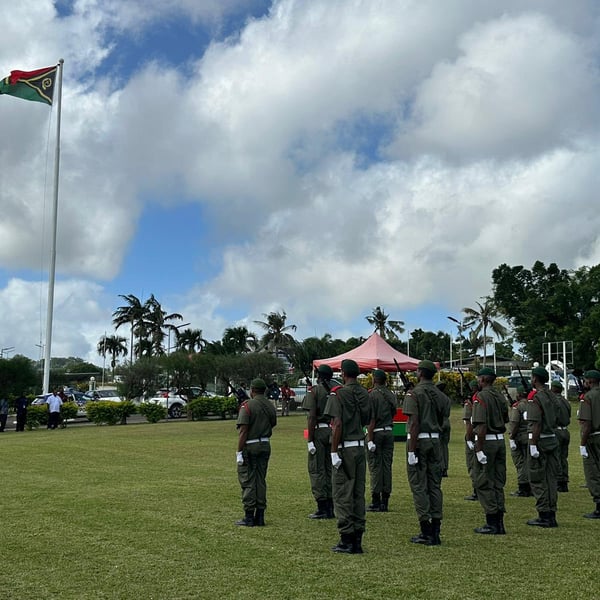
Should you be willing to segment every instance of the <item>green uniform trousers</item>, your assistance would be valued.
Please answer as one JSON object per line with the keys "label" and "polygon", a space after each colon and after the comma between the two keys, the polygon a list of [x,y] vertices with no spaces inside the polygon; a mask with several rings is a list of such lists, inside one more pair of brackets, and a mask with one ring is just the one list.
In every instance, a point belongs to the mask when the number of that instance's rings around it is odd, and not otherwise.
{"label": "green uniform trousers", "polygon": [[587,448],[588,454],[588,458],[582,458],[586,483],[595,503],[600,503],[600,435],[593,435],[588,438]]}
{"label": "green uniform trousers", "polygon": [[238,466],[238,478],[242,492],[242,503],[245,511],[260,509],[265,509],[267,505],[267,500],[266,496],[267,492],[266,478],[269,460],[271,452],[271,447],[269,442],[260,442],[252,444],[246,445],[243,451],[244,463]]}
{"label": "green uniform trousers", "polygon": [[416,511],[419,521],[427,521],[433,518],[442,519],[443,496],[441,488],[442,473],[441,460],[441,449],[439,439],[420,439],[417,452],[418,462],[415,466],[407,464],[407,473]]}
{"label": "green uniform trousers", "polygon": [[519,485],[529,484],[528,461],[528,457],[529,451],[527,442],[516,441],[517,446],[515,450],[511,449],[511,457],[517,473],[517,481]]}
{"label": "green uniform trousers", "polygon": [[365,532],[365,502],[366,468],[365,450],[364,446],[355,447],[339,449],[338,453],[342,458],[343,464],[337,469],[333,469],[332,477],[334,509],[337,519],[337,526],[340,534],[351,534]]}
{"label": "green uniform trousers", "polygon": [[558,495],[557,490],[557,475],[559,466],[558,447],[558,442],[555,437],[540,439],[537,445],[540,456],[534,459],[529,453],[528,462],[528,466],[530,481],[532,492],[536,500],[536,510],[539,512],[556,512]]}
{"label": "green uniform trousers", "polygon": [[501,440],[486,440],[483,445],[483,451],[487,458],[487,462],[484,466],[476,459],[474,464],[475,480],[475,487],[479,501],[486,515],[493,514],[505,511],[505,500],[504,489],[506,482],[506,449],[505,442],[502,438]]}
{"label": "green uniform trousers", "polygon": [[441,459],[441,465],[442,471],[448,471],[449,465],[449,445],[451,432],[450,423],[445,418],[440,437]]}
{"label": "green uniform trousers", "polygon": [[394,449],[394,440],[393,431],[384,431],[374,432],[373,437],[373,441],[377,447],[374,453],[366,450],[370,477],[370,488],[372,494],[376,494],[385,493],[389,495],[392,490],[392,468]]}
{"label": "green uniform trousers", "polygon": [[559,461],[557,477],[557,481],[560,483],[568,483],[569,479],[568,458],[570,438],[570,432],[565,428],[563,429],[556,429],[555,432],[559,445],[558,455],[559,453]]}
{"label": "green uniform trousers", "polygon": [[316,450],[315,455],[308,453],[308,470],[313,497],[316,501],[328,499],[332,498],[332,467],[330,455],[331,447],[331,430],[328,426],[327,428],[315,428],[313,440]]}
{"label": "green uniform trousers", "polygon": [[472,482],[473,488],[475,488],[474,465],[476,459],[474,450],[469,449],[469,448],[465,441],[465,457],[467,470]]}

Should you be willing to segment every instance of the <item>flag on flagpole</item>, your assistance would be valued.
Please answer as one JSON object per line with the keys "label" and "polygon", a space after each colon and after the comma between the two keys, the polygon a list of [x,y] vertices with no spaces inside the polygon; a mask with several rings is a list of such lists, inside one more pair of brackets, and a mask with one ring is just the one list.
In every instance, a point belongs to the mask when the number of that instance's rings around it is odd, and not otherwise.
{"label": "flag on flagpole", "polygon": [[10,75],[0,80],[0,94],[8,94],[22,99],[41,102],[52,105],[55,80],[57,71],[57,66],[53,66],[27,72],[25,71],[13,70]]}

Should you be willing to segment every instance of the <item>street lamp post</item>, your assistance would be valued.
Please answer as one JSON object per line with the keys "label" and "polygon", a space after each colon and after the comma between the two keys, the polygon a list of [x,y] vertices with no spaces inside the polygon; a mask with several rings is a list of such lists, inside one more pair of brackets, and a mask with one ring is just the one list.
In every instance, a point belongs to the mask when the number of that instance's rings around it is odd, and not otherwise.
{"label": "street lamp post", "polygon": [[[451,316],[447,316],[448,319],[457,324],[458,333],[459,337],[459,368],[463,367],[462,366],[462,341],[463,325],[463,321],[455,318]],[[463,379],[462,376],[460,380],[461,392],[461,397],[463,393]]]}
{"label": "street lamp post", "polygon": [[8,356],[8,353],[14,350],[14,347],[5,347],[0,349],[0,358],[4,358],[4,357],[5,352]]}
{"label": "street lamp post", "polygon": [[[171,331],[172,329],[177,331],[181,328],[190,325],[190,322],[184,323],[178,326],[169,326],[168,333],[168,338],[167,355],[170,355],[171,351],[170,338]],[[167,368],[167,381],[166,400],[167,418],[168,422],[169,401],[170,387],[170,373]]]}

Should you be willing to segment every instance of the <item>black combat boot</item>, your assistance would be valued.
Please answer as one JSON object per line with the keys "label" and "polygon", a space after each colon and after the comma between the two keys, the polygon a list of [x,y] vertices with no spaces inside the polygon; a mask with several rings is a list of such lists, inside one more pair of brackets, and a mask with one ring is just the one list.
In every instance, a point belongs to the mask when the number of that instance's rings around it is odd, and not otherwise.
{"label": "black combat boot", "polygon": [[252,510],[246,510],[245,515],[243,519],[239,520],[235,523],[236,525],[241,526],[253,527],[255,523],[254,522],[254,511]]}
{"label": "black combat boot", "polygon": [[549,523],[548,527],[553,528],[559,527],[558,526],[558,524],[556,520],[556,512],[552,511],[547,512]]}
{"label": "black combat boot", "polygon": [[323,519],[327,518],[327,500],[319,499],[317,502],[317,508],[316,512],[309,515],[309,518],[314,519]]}
{"label": "black combat boot", "polygon": [[529,488],[529,484],[527,483],[519,483],[518,486],[518,490],[509,494],[514,497],[527,497],[531,496],[531,492]]}
{"label": "black combat boot", "polygon": [[504,524],[504,511],[500,511],[496,513],[496,519],[497,535],[505,535],[506,533],[505,527]]}
{"label": "black combat boot", "polygon": [[540,511],[542,512],[538,512],[538,517],[535,519],[531,519],[527,521],[527,525],[541,527],[546,528],[551,527],[550,515],[551,513],[544,511]]}
{"label": "black combat boot", "polygon": [[441,520],[433,517],[431,521],[432,541],[431,545],[441,545],[440,531],[441,529]]}
{"label": "black combat boot", "polygon": [[567,481],[561,481],[557,483],[557,491],[563,493],[565,493],[569,491],[568,489],[568,485]]}
{"label": "black combat boot", "polygon": [[478,499],[478,497],[475,488],[470,496],[466,496],[465,495],[464,500],[471,501],[477,501]]}
{"label": "black combat boot", "polygon": [[333,499],[329,498],[325,500],[326,504],[326,517],[327,519],[331,519],[335,518],[334,510],[334,506]]}
{"label": "black combat boot", "polygon": [[379,493],[372,493],[372,503],[367,506],[366,510],[369,512],[380,512],[381,510],[381,494]]}
{"label": "black combat boot", "polygon": [[592,513],[586,514],[584,516],[585,518],[592,519],[600,519],[600,503],[596,503],[596,509]]}
{"label": "black combat boot", "polygon": [[387,492],[382,492],[382,497],[380,509],[381,512],[388,512],[390,494]]}
{"label": "black combat boot", "polygon": [[264,513],[265,515],[265,509],[257,509],[255,510],[254,519],[254,526],[265,526]]}
{"label": "black combat boot", "polygon": [[486,514],[486,524],[480,527],[474,529],[474,532],[479,534],[494,535],[498,534],[497,519],[497,514]]}
{"label": "black combat boot", "polygon": [[331,548],[333,552],[340,553],[353,554],[354,534],[341,534],[337,545]]}
{"label": "black combat boot", "polygon": [[432,524],[428,521],[420,521],[420,526],[421,532],[417,535],[412,537],[410,541],[417,544],[428,545],[428,546],[433,545],[432,532]]}
{"label": "black combat boot", "polygon": [[353,552],[351,553],[358,554],[363,554],[364,552],[362,546],[362,541],[363,533],[365,532],[355,532],[353,542]]}

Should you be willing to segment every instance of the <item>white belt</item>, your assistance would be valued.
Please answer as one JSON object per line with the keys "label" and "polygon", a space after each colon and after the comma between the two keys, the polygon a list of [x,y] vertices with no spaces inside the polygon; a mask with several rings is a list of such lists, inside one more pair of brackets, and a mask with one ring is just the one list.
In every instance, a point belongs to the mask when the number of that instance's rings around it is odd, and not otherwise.
{"label": "white belt", "polygon": [[438,439],[439,437],[439,433],[419,433],[418,435],[418,439],[427,439],[431,438],[434,439]]}
{"label": "white belt", "polygon": [[266,437],[261,437],[263,438],[259,438],[248,440],[246,442],[247,445],[262,442],[269,442],[270,440],[270,438]]}
{"label": "white belt", "polygon": [[597,431],[590,433],[590,436],[593,436],[600,435],[600,431]]}
{"label": "white belt", "polygon": [[565,426],[557,426],[556,429],[559,430],[566,430],[569,429]]}
{"label": "white belt", "polygon": [[390,426],[386,426],[384,427],[376,428],[372,431],[375,432],[388,431],[392,431],[393,428]]}
{"label": "white belt", "polygon": [[[502,441],[504,438],[504,434],[500,433],[498,434],[486,434],[485,436],[485,440],[488,441]],[[476,441],[478,437],[479,436],[475,436]]]}
{"label": "white belt", "polygon": [[321,422],[322,423],[317,423],[316,428],[330,428],[330,427],[329,423],[325,423]]}
{"label": "white belt", "polygon": [[364,440],[348,440],[350,441],[345,441],[342,443],[338,445],[338,449],[353,447],[357,447],[364,446]]}
{"label": "white belt", "polygon": [[[556,437],[555,434],[540,434],[540,439],[544,438],[551,438]],[[530,435],[532,435],[531,433]]]}

